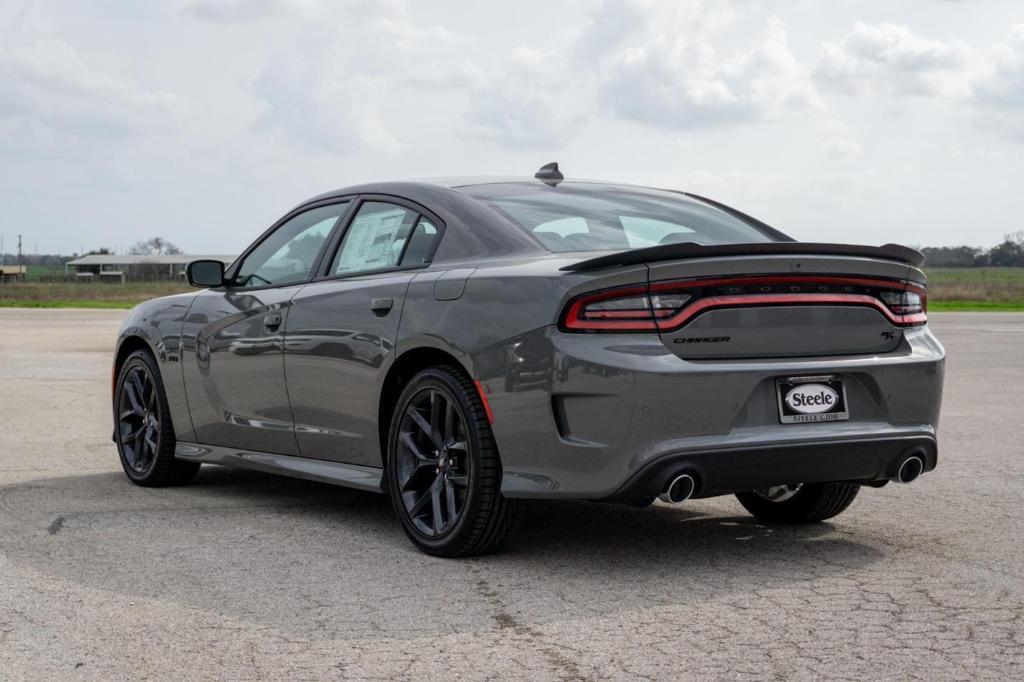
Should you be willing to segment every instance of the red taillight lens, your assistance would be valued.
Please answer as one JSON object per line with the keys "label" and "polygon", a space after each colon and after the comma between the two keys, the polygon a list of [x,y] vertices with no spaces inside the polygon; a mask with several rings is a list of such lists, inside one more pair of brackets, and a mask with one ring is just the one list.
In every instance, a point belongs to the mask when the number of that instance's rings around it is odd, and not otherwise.
{"label": "red taillight lens", "polygon": [[563,319],[562,326],[566,329],[578,331],[658,331],[656,319],[669,317],[686,305],[690,298],[689,294],[677,293],[664,293],[650,294],[647,287],[643,286],[595,293],[578,298],[569,307]]}
{"label": "red taillight lens", "polygon": [[923,296],[911,291],[882,291],[878,295],[891,311],[898,315],[917,315],[925,312],[925,300]]}
{"label": "red taillight lens", "polygon": [[884,314],[895,326],[916,326],[926,323],[926,299],[924,287],[907,282],[850,277],[814,276],[795,277],[777,276],[748,276],[740,277],[654,282],[647,286],[638,285],[586,294],[572,301],[563,315],[561,327],[569,331],[594,332],[654,332],[671,330],[682,326],[702,312],[713,308],[780,305],[854,305],[874,307]]}

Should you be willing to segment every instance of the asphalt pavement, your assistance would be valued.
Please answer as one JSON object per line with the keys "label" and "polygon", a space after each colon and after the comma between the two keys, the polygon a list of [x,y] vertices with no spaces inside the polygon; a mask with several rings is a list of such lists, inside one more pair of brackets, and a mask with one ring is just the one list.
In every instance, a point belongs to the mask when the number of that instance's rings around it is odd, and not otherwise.
{"label": "asphalt pavement", "polygon": [[417,553],[402,534],[385,497],[301,481],[206,466],[189,488],[143,489],[127,483],[109,435],[110,352],[123,311],[2,309],[0,313],[0,679],[191,679],[450,678],[587,679],[628,678],[1024,678],[1024,314],[934,314],[931,322],[948,353],[938,469],[911,485],[863,490],[850,509],[830,523],[794,529],[760,526],[730,497],[642,509],[585,502],[532,503],[516,541],[503,554],[467,560],[441,560]]}

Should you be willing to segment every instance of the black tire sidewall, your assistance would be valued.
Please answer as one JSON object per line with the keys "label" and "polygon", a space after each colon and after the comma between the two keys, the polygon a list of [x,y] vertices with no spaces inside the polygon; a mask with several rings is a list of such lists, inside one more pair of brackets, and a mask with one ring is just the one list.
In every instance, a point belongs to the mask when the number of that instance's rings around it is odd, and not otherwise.
{"label": "black tire sidewall", "polygon": [[[402,392],[398,400],[390,422],[387,444],[386,487],[396,514],[406,533],[415,544],[428,553],[444,555],[454,553],[471,539],[467,535],[467,530],[471,530],[473,517],[481,512],[481,435],[474,419],[474,410],[480,409],[472,403],[464,388],[447,368],[437,367],[424,370],[413,377]],[[426,536],[415,527],[406,510],[398,489],[397,470],[395,452],[403,415],[411,399],[423,390],[431,388],[440,391],[458,407],[465,427],[468,444],[468,456],[471,460],[466,501],[458,520],[449,530],[437,537]]]}
{"label": "black tire sidewall", "polygon": [[[114,396],[115,438],[120,462],[126,474],[133,482],[144,485],[156,477],[161,469],[169,466],[168,459],[173,460],[176,443],[173,434],[170,415],[160,372],[153,355],[144,349],[132,353],[124,362],[119,372]],[[148,470],[142,473],[135,471],[126,461],[121,440],[118,422],[120,402],[124,382],[131,370],[141,366],[151,375],[156,389],[156,400],[160,421],[156,454],[152,463]]]}

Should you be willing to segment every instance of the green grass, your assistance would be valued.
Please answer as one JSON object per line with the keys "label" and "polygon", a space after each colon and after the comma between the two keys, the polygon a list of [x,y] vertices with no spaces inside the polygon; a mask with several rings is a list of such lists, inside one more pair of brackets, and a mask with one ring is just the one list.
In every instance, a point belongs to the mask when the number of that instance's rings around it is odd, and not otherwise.
{"label": "green grass", "polygon": [[32,300],[6,299],[0,298],[0,308],[80,308],[103,309],[129,309],[137,304],[130,302],[108,301],[82,299],[60,300]]}
{"label": "green grass", "polygon": [[1024,303],[1006,303],[991,301],[952,300],[950,301],[929,301],[928,308],[929,313],[938,312],[1024,312]]}
{"label": "green grass", "polygon": [[954,311],[1024,311],[1024,268],[1014,267],[988,267],[984,268],[935,268],[925,269],[928,276],[928,309],[933,312]]}
{"label": "green grass", "polygon": [[68,308],[73,307],[125,309],[149,299],[183,292],[192,289],[186,284],[171,282],[131,282],[123,283],[61,281],[51,282],[30,281],[0,284],[0,307],[39,308]]}
{"label": "green grass", "polygon": [[60,278],[64,276],[65,270],[63,266],[51,266],[29,265],[26,268],[26,280],[31,282],[40,280],[42,278]]}

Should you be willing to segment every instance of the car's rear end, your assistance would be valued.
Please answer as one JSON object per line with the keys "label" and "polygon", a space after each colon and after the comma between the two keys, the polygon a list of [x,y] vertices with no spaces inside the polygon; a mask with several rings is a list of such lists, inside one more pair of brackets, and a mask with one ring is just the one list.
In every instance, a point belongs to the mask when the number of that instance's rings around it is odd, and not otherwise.
{"label": "car's rear end", "polygon": [[[474,363],[488,388],[505,475],[502,489],[507,495],[642,499],[657,495],[694,497],[835,482],[877,485],[929,471],[936,466],[936,433],[942,389],[943,349],[926,325],[926,282],[917,253],[901,247],[863,247],[796,243],[744,216],[704,205],[673,212],[672,198],[628,191],[624,198],[586,209],[579,195],[568,192],[502,203],[512,190],[490,191],[487,200],[529,230],[574,229],[558,238],[541,237],[560,257],[554,278],[562,287],[552,323],[475,354]],[[557,248],[570,238],[584,244],[586,225],[607,241],[617,213],[629,246],[579,253]],[[628,225],[641,226],[644,237],[681,227],[653,246],[635,238]],[[710,222],[700,222],[710,208],[719,211]],[[688,478],[693,491],[671,483]],[[601,190],[581,187],[579,194]]]}

